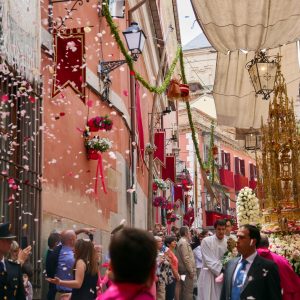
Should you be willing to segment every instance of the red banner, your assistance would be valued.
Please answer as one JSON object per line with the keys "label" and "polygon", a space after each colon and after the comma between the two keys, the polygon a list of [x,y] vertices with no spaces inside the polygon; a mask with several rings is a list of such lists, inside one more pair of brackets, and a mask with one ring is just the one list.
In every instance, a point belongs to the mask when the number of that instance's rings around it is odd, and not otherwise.
{"label": "red banner", "polygon": [[154,160],[157,159],[163,164],[165,164],[165,131],[158,131],[154,133],[154,144],[156,148],[155,152],[154,153]]}
{"label": "red banner", "polygon": [[140,86],[137,80],[136,81],[135,87],[136,89],[136,114],[137,126],[139,141],[139,146],[140,154],[143,160],[144,160],[144,152],[145,148],[144,139],[144,134],[142,120],[141,106],[140,99],[140,92],[139,90]]}
{"label": "red banner", "polygon": [[175,183],[176,175],[176,159],[174,155],[167,155],[166,158],[166,162],[165,166],[162,166],[161,171],[162,175],[162,179],[165,180],[169,180]]}
{"label": "red banner", "polygon": [[54,97],[61,92],[62,92],[65,87],[70,86],[79,96],[85,103],[85,83],[86,79],[85,54],[85,36],[83,28],[76,28],[72,29],[67,29],[63,31],[54,31],[53,38],[54,36],[54,46],[55,68],[52,92],[52,97]]}
{"label": "red banner", "polygon": [[174,202],[179,201],[177,200],[183,201],[183,188],[182,186],[174,185]]}

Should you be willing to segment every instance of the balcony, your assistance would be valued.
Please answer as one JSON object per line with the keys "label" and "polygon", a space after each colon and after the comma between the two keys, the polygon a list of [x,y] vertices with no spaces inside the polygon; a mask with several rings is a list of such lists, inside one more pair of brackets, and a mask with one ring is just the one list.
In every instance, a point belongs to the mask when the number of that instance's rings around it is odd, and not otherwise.
{"label": "balcony", "polygon": [[243,188],[248,186],[248,178],[244,176],[239,174],[235,174],[234,177],[235,185],[235,189],[236,191],[240,191]]}
{"label": "balcony", "polygon": [[206,226],[214,226],[215,221],[219,219],[236,219],[236,217],[232,215],[223,214],[218,212],[211,211],[207,211],[205,212],[206,218]]}
{"label": "balcony", "polygon": [[249,181],[249,186],[252,190],[256,190],[255,189],[257,185],[257,180],[251,179]]}
{"label": "balcony", "polygon": [[230,188],[234,188],[235,187],[234,183],[234,179],[233,172],[232,172],[229,170],[224,169],[220,169],[219,171],[220,177],[220,181],[222,185]]}

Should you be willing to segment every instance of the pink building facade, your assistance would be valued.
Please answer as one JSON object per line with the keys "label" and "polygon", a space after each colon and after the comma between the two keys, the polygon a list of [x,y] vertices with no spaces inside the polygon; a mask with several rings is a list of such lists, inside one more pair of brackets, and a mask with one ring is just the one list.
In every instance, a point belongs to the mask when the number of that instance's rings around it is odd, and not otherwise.
{"label": "pink building facade", "polygon": [[[211,228],[215,221],[220,218],[227,218],[236,219],[236,206],[235,202],[238,193],[243,187],[248,186],[255,189],[256,185],[256,174],[255,159],[253,154],[246,152],[243,147],[234,139],[234,135],[222,128],[215,126],[214,133],[214,144],[218,149],[218,153],[215,157],[215,165],[214,190],[217,197],[217,201],[213,202],[208,194],[202,178],[194,147],[186,114],[186,109],[179,109],[179,145],[180,149],[179,162],[185,165],[192,177],[194,182],[193,189],[184,194],[190,199],[188,205],[195,207],[195,220],[194,227]],[[211,123],[213,120],[216,125],[216,120],[205,114],[196,108],[192,108],[192,113],[194,124],[196,131],[200,154],[204,163],[208,161],[211,137]],[[209,179],[211,174],[207,174]]]}

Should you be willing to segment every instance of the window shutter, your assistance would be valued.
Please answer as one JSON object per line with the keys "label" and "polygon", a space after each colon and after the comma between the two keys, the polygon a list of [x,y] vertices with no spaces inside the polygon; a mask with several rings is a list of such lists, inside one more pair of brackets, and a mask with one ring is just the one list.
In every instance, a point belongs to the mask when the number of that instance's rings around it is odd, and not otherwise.
{"label": "window shutter", "polygon": [[240,172],[244,177],[245,175],[245,161],[244,160],[240,160]]}
{"label": "window shutter", "polygon": [[229,172],[231,169],[231,164],[230,157],[230,153],[226,153],[226,161],[228,168]]}
{"label": "window shutter", "polygon": [[222,168],[224,168],[226,159],[225,158],[226,152],[225,154],[223,150],[221,150],[221,158]]}
{"label": "window shutter", "polygon": [[239,174],[240,167],[239,162],[239,158],[237,157],[235,157],[235,174]]}

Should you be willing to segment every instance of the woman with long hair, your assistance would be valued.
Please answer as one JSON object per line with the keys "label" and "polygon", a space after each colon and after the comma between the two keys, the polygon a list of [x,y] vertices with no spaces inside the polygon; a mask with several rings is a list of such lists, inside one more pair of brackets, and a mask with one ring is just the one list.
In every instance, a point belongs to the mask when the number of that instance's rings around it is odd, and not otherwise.
{"label": "woman with long hair", "polygon": [[72,288],[72,292],[70,300],[91,300],[95,299],[97,295],[96,288],[97,283],[98,279],[98,268],[96,252],[94,246],[92,242],[88,240],[78,239],[75,244],[74,254],[75,258],[74,273],[74,280],[61,280],[56,277],[54,279],[48,278],[47,280],[51,283],[58,285],[67,287]]}

